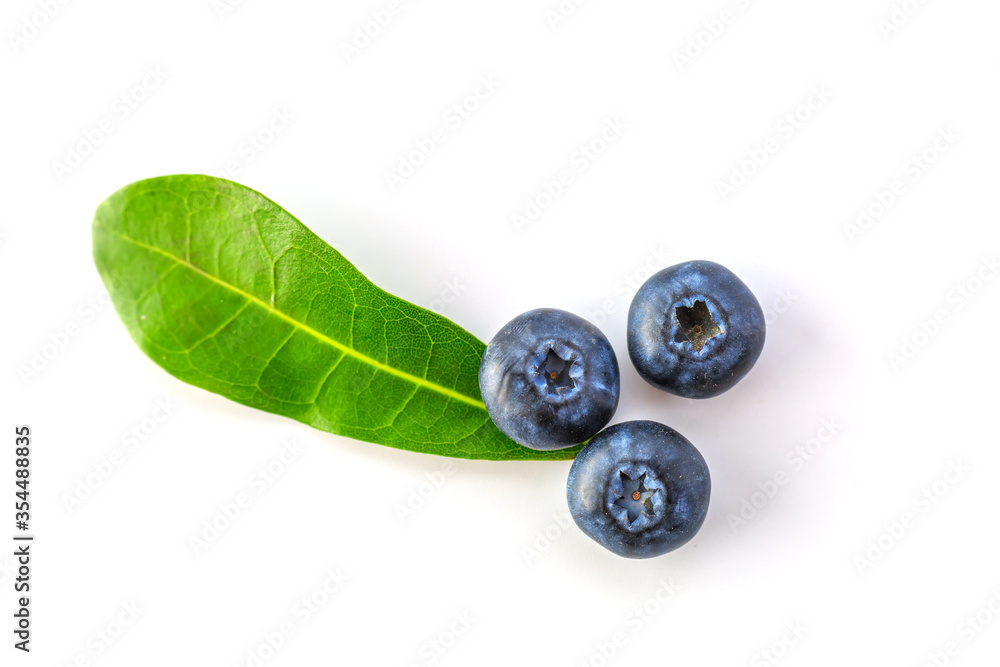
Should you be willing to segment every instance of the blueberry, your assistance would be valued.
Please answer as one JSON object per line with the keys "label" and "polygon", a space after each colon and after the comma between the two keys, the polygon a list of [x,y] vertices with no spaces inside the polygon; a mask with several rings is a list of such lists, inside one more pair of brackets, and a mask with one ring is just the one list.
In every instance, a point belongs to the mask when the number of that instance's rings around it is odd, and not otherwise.
{"label": "blueberry", "polygon": [[571,466],[567,487],[567,495],[570,512],[577,525],[589,536],[614,553],[627,558],[647,558],[662,555],[687,543],[699,530],[707,513],[711,484],[707,464],[697,449],[674,429],[652,421],[631,421],[614,425],[597,434],[579,453]]}
{"label": "blueberry", "polygon": [[541,450],[561,449],[587,440],[607,424],[617,408],[620,384],[619,366],[610,342],[598,328],[586,320],[569,312],[553,309],[536,309],[518,316],[505,325],[487,346],[479,369],[479,385],[488,413],[499,429],[514,441],[531,448]]}
{"label": "blueberry", "polygon": [[731,388],[749,372],[761,353],[765,338],[765,318],[759,303],[747,286],[727,268],[710,261],[691,261],[666,268],[649,278],[638,290],[629,308],[627,342],[630,357],[640,375],[655,387],[688,398],[706,398],[718,395]]}

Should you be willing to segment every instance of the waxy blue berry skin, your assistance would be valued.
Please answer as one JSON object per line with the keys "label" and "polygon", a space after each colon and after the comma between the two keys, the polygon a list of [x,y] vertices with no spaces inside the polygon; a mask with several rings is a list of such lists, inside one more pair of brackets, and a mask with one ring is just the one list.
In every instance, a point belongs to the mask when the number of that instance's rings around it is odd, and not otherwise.
{"label": "waxy blue berry skin", "polygon": [[479,379],[481,393],[489,415],[500,430],[519,444],[538,450],[560,449],[581,443],[595,434],[610,421],[618,405],[620,382],[619,366],[611,344],[597,327],[577,315],[556,309],[536,309],[518,316],[505,325],[489,343],[481,361]]}
{"label": "waxy blue berry skin", "polygon": [[765,338],[765,318],[759,303],[747,286],[731,271],[717,263],[698,260],[671,266],[653,275],[638,290],[629,308],[627,338],[629,356],[640,375],[655,387],[688,398],[706,398],[716,396],[730,389],[750,371],[761,353]]}
{"label": "waxy blue berry skin", "polygon": [[567,486],[567,498],[571,515],[583,532],[614,553],[627,558],[648,558],[661,555],[684,545],[698,532],[707,514],[711,485],[707,464],[697,449],[686,439],[670,427],[651,421],[631,421],[614,425],[600,432],[579,453],[571,466]]}

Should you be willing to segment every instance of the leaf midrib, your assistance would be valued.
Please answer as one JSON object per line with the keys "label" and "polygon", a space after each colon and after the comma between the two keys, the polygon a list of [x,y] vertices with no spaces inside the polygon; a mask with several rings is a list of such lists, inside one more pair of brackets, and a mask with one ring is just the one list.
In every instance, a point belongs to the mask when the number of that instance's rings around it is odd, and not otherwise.
{"label": "leaf midrib", "polygon": [[171,260],[180,266],[185,267],[257,305],[296,328],[337,349],[344,354],[355,358],[382,371],[417,385],[480,409],[485,410],[484,403],[454,390],[380,362],[342,343],[331,338],[281,311],[250,293],[222,280],[185,260],[162,249],[127,236],[109,227],[97,224],[103,229],[134,245],[156,253]]}

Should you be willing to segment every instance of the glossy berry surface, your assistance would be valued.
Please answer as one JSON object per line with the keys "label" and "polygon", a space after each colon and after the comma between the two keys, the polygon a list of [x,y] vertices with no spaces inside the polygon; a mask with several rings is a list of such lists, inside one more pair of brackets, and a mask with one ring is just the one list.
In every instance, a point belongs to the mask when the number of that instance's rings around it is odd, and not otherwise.
{"label": "glossy berry surface", "polygon": [[675,430],[653,421],[631,421],[612,426],[599,433],[580,452],[572,464],[567,485],[567,498],[571,515],[583,532],[614,553],[627,558],[647,558],[661,555],[684,545],[697,533],[704,521],[708,508],[711,484],[707,464],[696,448]]}
{"label": "glossy berry surface", "polygon": [[610,342],[598,328],[586,320],[569,312],[553,309],[536,309],[518,316],[505,325],[488,344],[480,365],[479,382],[483,399],[490,417],[501,431],[518,443],[539,450],[560,449],[581,443],[595,434],[610,421],[618,405],[620,378],[618,362]]}
{"label": "glossy berry surface", "polygon": [[727,268],[710,261],[691,261],[669,267],[652,276],[638,290],[629,309],[627,338],[629,355],[639,374],[649,383],[663,390],[689,398],[706,398],[718,395],[730,389],[750,371],[761,353],[765,338],[765,318],[757,299],[745,284]]}

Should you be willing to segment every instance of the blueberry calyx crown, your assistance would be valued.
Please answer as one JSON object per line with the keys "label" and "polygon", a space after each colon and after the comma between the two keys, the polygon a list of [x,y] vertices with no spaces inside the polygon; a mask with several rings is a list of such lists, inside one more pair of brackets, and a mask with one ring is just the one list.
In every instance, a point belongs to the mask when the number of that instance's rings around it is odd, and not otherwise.
{"label": "blueberry calyx crown", "polygon": [[622,527],[631,532],[641,532],[657,522],[665,515],[667,490],[657,476],[644,465],[619,467],[611,477],[608,498],[608,509]]}
{"label": "blueberry calyx crown", "polygon": [[543,375],[547,384],[548,393],[556,393],[561,389],[575,387],[575,383],[569,374],[569,370],[574,362],[572,359],[568,360],[561,359],[555,351],[550,349],[547,354],[545,359],[541,366],[536,369],[536,373]]}
{"label": "blueberry calyx crown", "polygon": [[667,332],[670,340],[674,343],[684,347],[690,346],[696,355],[700,356],[708,352],[705,347],[714,347],[713,341],[718,342],[726,333],[717,314],[715,304],[703,297],[692,297],[676,304],[672,309],[673,317],[668,317],[667,322],[671,330]]}
{"label": "blueberry calyx crown", "polygon": [[529,371],[534,385],[545,398],[558,400],[568,398],[577,392],[583,375],[583,369],[580,362],[579,356],[570,349],[547,341],[529,361]]}
{"label": "blueberry calyx crown", "polygon": [[649,517],[655,517],[656,515],[652,500],[652,496],[660,489],[649,490],[644,484],[647,472],[642,473],[637,480],[631,479],[625,471],[619,471],[623,494],[613,502],[613,506],[627,510],[625,517],[630,526],[642,515]]}

